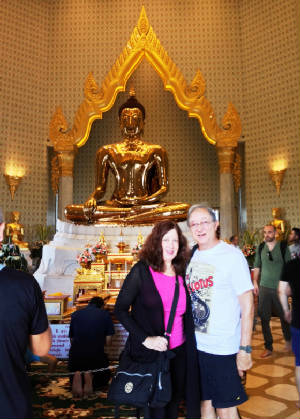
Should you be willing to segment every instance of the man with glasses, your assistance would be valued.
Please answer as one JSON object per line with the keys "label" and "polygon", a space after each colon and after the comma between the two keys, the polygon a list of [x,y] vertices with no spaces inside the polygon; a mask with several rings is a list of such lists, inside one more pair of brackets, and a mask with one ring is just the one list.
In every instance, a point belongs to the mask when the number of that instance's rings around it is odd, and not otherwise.
{"label": "man with glasses", "polygon": [[219,239],[217,233],[219,225],[213,210],[205,205],[197,204],[189,208],[187,222],[196,243],[193,249],[193,254],[186,272],[186,283],[191,297],[200,372],[202,392],[201,411],[201,417],[208,419],[224,418],[239,419],[237,407],[248,399],[240,379],[252,365],[251,352],[251,340],[253,320],[253,287],[247,262],[241,251]]}
{"label": "man with glasses", "polygon": [[[253,276],[254,294],[259,296],[258,312],[261,319],[262,331],[264,338],[265,351],[262,351],[261,358],[266,358],[272,356],[273,346],[273,339],[270,324],[272,313],[280,318],[284,338],[286,342],[284,351],[291,351],[291,337],[289,324],[285,320],[283,311],[277,292],[279,282],[284,265],[291,259],[290,252],[286,245],[284,253],[280,242],[276,240],[276,228],[272,225],[265,225],[263,230],[264,240],[264,245],[256,252],[254,266]],[[259,278],[260,282],[258,286]]]}

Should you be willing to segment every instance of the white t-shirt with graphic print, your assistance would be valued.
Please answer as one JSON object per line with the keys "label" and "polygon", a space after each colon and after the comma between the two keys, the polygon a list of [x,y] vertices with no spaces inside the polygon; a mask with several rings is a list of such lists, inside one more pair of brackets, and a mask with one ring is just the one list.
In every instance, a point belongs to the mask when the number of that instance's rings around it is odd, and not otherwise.
{"label": "white t-shirt with graphic print", "polygon": [[186,275],[186,283],[189,290],[192,302],[192,307],[195,326],[195,332],[197,344],[197,349],[211,354],[226,355],[237,353],[239,349],[241,333],[241,323],[240,318],[241,314],[238,296],[249,290],[253,289],[249,268],[246,260],[242,252],[221,240],[217,245],[212,248],[205,250],[196,250],[189,264]]}

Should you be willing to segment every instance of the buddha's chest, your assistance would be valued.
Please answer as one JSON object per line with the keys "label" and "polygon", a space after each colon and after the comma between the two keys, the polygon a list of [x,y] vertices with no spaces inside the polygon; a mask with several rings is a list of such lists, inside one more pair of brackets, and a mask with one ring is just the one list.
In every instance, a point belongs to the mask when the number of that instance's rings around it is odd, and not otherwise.
{"label": "buddha's chest", "polygon": [[118,153],[114,154],[112,161],[117,167],[125,167],[146,166],[148,165],[155,160],[152,154],[149,150],[144,150],[144,149],[139,152],[130,150],[124,150],[120,153]]}

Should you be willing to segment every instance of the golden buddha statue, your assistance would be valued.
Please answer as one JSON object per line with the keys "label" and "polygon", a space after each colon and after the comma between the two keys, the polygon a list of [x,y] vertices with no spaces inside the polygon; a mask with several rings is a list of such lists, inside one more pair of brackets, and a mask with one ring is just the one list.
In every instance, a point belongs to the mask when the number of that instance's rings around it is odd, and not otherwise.
{"label": "golden buddha statue", "polygon": [[281,213],[280,208],[272,208],[272,215],[273,219],[271,220],[270,224],[274,226],[276,230],[276,239],[278,240],[282,240],[286,231],[286,223],[283,219],[279,218],[281,217]]}
{"label": "golden buddha statue", "polygon": [[[168,188],[167,169],[167,154],[164,148],[158,145],[149,144],[140,139],[143,132],[145,116],[145,110],[135,97],[135,93],[131,90],[129,99],[119,108],[119,118],[123,141],[101,147],[97,152],[96,161],[96,187],[94,191],[83,205],[70,205],[66,207],[65,214],[67,219],[77,223],[106,223],[129,224],[147,224],[166,219],[185,220],[189,205],[184,203],[170,203],[159,201],[167,192]],[[107,201],[100,201],[105,193],[109,169],[114,176],[116,185],[111,199]]]}
{"label": "golden buddha statue", "polygon": [[28,243],[23,241],[24,233],[24,229],[23,225],[19,223],[20,216],[20,212],[16,211],[11,212],[13,220],[12,222],[7,224],[6,227],[6,235],[11,243],[17,245],[22,249],[27,249],[28,247]]}

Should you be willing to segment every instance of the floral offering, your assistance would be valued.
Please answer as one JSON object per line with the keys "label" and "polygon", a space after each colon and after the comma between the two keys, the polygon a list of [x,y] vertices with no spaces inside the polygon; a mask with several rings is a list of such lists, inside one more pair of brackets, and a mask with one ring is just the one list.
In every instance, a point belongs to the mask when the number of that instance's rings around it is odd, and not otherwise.
{"label": "floral offering", "polygon": [[242,249],[242,251],[244,255],[246,258],[250,256],[254,256],[256,252],[256,246],[254,245],[249,244],[245,244]]}
{"label": "floral offering", "polygon": [[77,256],[77,260],[79,264],[88,264],[88,263],[93,261],[94,259],[94,257],[91,251],[91,249],[90,247],[86,247],[83,252],[82,252]]}
{"label": "floral offering", "polygon": [[243,248],[242,246],[242,251],[247,260],[249,267],[252,268],[254,264],[255,255],[256,251],[256,245],[252,244],[244,244]]}
{"label": "floral offering", "polygon": [[102,242],[97,242],[93,248],[92,246],[92,253],[95,255],[106,255],[107,253],[107,246]]}

